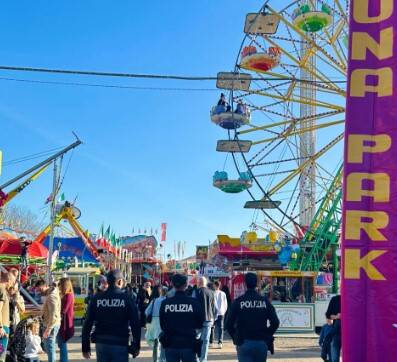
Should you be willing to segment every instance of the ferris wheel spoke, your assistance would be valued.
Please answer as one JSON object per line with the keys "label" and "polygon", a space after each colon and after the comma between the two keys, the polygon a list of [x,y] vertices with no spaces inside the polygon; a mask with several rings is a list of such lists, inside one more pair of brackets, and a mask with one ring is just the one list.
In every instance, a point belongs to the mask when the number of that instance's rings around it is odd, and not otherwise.
{"label": "ferris wheel spoke", "polygon": [[345,121],[346,120],[342,120],[338,121],[335,121],[313,126],[312,127],[302,128],[297,129],[293,132],[288,133],[288,135],[284,135],[283,133],[280,133],[277,137],[269,138],[252,142],[252,145],[256,145],[258,144],[265,143],[281,138],[289,137],[295,135],[299,135],[306,132],[320,129],[344,123]]}
{"label": "ferris wheel spoke", "polygon": [[[273,46],[277,46],[283,54],[298,66],[305,70],[309,73],[314,77],[325,83],[327,83],[337,91],[340,92],[344,92],[332,82],[333,81],[323,74],[320,75],[319,73],[315,72],[302,61],[295,57],[283,47],[279,45],[273,41],[269,39],[268,38],[268,42]],[[342,74],[344,74],[343,71]]]}
{"label": "ferris wheel spoke", "polygon": [[273,14],[277,16],[279,20],[285,24],[288,27],[294,30],[304,39],[309,43],[309,45],[315,48],[325,56],[338,68],[343,72],[343,66],[337,62],[337,60],[325,51],[304,32],[297,27],[286,19],[286,17],[281,16],[279,13],[274,10],[269,6],[268,7],[268,8]]}
{"label": "ferris wheel spoke", "polygon": [[308,105],[315,106],[332,109],[337,110],[344,110],[344,107],[326,102],[325,101],[315,100],[305,97],[296,98],[292,97],[289,98],[285,95],[280,96],[280,95],[273,94],[266,92],[256,91],[252,91],[252,94],[261,95],[261,96],[273,98],[278,99],[283,101],[287,101],[299,104],[304,104]]}
{"label": "ferris wheel spoke", "polygon": [[[345,74],[347,70],[347,58],[344,56],[342,56],[343,53],[341,52],[335,44],[339,44],[337,43],[338,37],[338,35],[334,36],[336,35],[331,36],[325,28],[325,34],[326,34],[328,39],[328,43],[333,49],[341,64],[343,65],[344,70]],[[341,29],[342,30],[343,28],[343,23]]]}
{"label": "ferris wheel spoke", "polygon": [[344,133],[342,133],[327,145],[314,155],[308,160],[306,161],[286,178],[272,188],[268,193],[270,196],[272,195],[279,190],[286,184],[290,181],[295,177],[312,162],[319,158],[320,157],[334,146],[340,141],[343,139]]}

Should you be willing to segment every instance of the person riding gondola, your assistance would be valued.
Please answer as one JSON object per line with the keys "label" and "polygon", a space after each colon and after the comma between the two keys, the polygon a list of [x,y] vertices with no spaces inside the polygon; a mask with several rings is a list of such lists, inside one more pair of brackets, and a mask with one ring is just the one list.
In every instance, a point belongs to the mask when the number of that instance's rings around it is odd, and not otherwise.
{"label": "person riding gondola", "polygon": [[236,108],[235,113],[240,114],[242,114],[246,113],[245,106],[241,100],[238,100],[238,102]]}
{"label": "person riding gondola", "polygon": [[218,106],[222,106],[226,107],[228,103],[226,100],[224,92],[223,94],[222,92],[219,100],[217,104]]}

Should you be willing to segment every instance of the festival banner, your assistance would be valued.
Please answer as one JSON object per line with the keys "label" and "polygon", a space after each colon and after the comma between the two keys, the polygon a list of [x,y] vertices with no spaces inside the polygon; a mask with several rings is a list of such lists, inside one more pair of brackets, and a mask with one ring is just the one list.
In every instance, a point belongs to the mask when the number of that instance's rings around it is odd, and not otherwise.
{"label": "festival banner", "polygon": [[198,262],[202,261],[206,261],[208,259],[208,255],[209,247],[207,246],[196,246],[196,261]]}
{"label": "festival banner", "polygon": [[397,19],[397,0],[351,0],[350,15],[349,53],[344,164],[344,198],[342,240],[342,350],[344,362],[391,362],[397,360],[397,147],[397,91],[396,87],[397,57],[396,35]]}
{"label": "festival banner", "polygon": [[161,226],[161,243],[164,243],[166,241],[166,237],[167,225],[166,223],[162,223]]}

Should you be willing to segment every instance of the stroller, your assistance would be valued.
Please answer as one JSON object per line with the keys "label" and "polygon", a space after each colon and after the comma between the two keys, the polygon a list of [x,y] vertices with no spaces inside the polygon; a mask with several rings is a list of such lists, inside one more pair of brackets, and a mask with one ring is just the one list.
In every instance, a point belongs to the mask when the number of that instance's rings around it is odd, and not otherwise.
{"label": "stroller", "polygon": [[43,333],[43,326],[41,318],[37,317],[35,318],[28,318],[23,320],[19,322],[16,328],[9,341],[9,343],[7,355],[6,362],[25,362],[25,357],[24,357],[26,346],[27,325],[32,322],[32,320],[40,322],[40,337]]}

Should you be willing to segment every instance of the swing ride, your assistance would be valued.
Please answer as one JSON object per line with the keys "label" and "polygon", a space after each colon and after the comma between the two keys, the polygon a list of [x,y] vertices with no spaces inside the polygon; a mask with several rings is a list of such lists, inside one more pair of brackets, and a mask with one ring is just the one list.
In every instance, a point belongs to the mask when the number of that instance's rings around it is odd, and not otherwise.
{"label": "swing ride", "polygon": [[319,271],[326,260],[330,260],[330,251],[339,241],[341,191],[340,170],[342,159],[342,143],[344,128],[346,90],[345,85],[347,64],[348,0],[303,0],[299,1],[267,1],[257,13],[247,14],[244,30],[244,36],[233,71],[218,73],[217,87],[228,92],[228,105],[231,110],[237,104],[242,104],[249,110],[251,118],[248,123],[228,129],[228,137],[218,142],[217,151],[230,154],[237,172],[248,172],[251,180],[250,188],[246,188],[251,198],[244,206],[249,209],[254,209],[257,220],[260,210],[264,216],[266,232],[275,231],[279,236],[273,247],[280,253],[285,248],[289,248],[288,267],[292,269]]}

